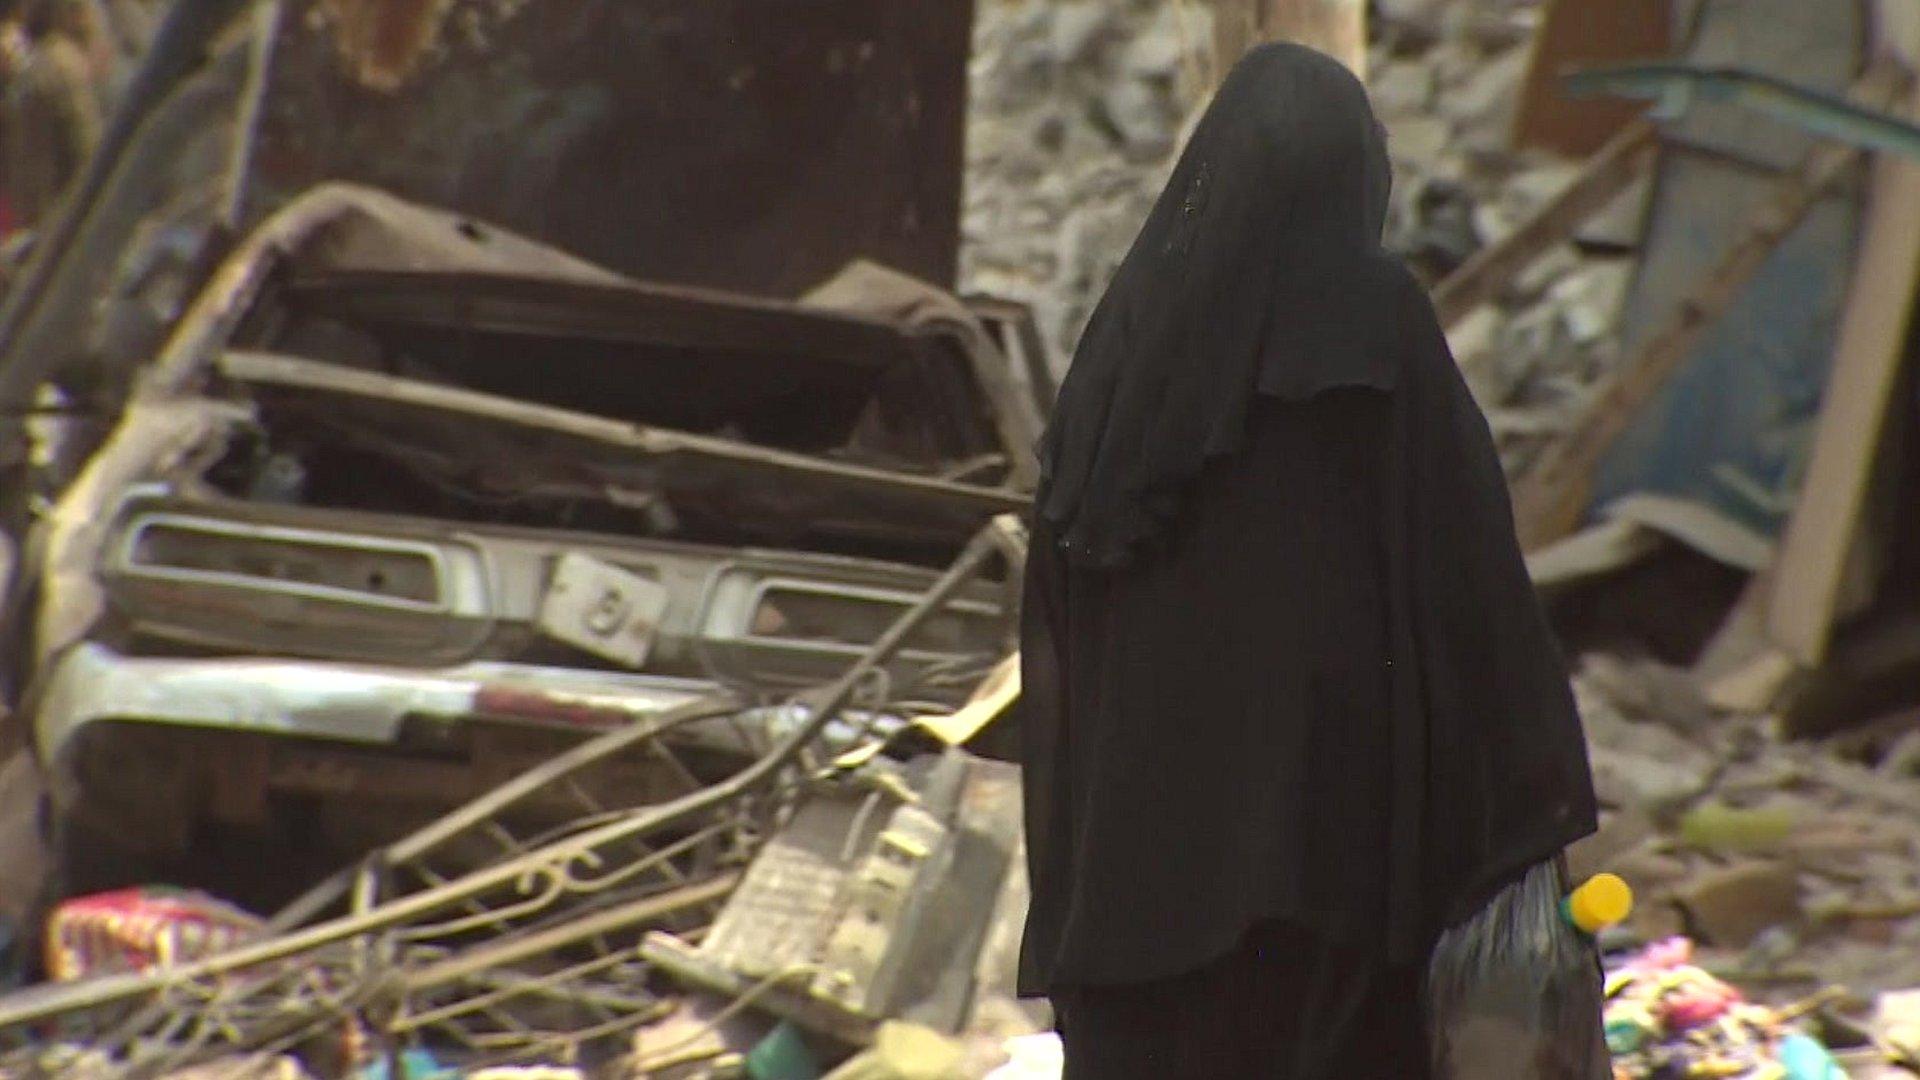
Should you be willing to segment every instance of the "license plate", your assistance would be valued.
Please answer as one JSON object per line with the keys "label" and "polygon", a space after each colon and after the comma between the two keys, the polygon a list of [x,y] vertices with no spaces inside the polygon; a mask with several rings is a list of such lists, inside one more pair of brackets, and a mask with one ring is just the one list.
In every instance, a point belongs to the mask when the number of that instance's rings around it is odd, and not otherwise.
{"label": "license plate", "polygon": [[559,559],[539,612],[538,627],[547,637],[636,670],[645,664],[667,604],[667,590],[661,585],[603,561],[577,553],[567,553]]}

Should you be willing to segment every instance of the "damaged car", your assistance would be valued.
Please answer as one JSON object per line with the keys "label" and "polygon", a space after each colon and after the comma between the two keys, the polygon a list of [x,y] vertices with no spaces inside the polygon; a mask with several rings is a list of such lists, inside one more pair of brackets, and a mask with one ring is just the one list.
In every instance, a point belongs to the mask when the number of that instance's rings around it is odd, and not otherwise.
{"label": "damaged car", "polygon": [[[945,564],[987,520],[1024,505],[1048,371],[1017,308],[962,302],[894,272],[859,263],[796,303],[637,282],[484,223],[336,183],[289,203],[232,250],[139,378],[119,419],[23,544],[8,628],[23,657],[21,713],[50,782],[47,816],[65,895],[158,878],[200,885],[263,908],[285,900],[283,881],[304,881],[594,734],[715,693],[768,707],[678,734],[675,754],[624,761],[583,781],[632,793],[682,791],[755,755],[791,720],[773,703],[839,674],[920,597]],[[1000,582],[982,582],[920,628],[885,669],[889,700],[950,710],[1011,647],[1014,599]]]}

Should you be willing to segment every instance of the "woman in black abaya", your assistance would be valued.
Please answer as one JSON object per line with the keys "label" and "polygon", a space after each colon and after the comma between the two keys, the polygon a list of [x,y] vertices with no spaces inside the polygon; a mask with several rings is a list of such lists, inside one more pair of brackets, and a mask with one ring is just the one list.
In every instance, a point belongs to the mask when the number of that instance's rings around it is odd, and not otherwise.
{"label": "woman in black abaya", "polygon": [[1026,587],[1023,660],[1031,908],[1022,957],[1023,991],[1053,998],[1067,1049],[1067,1078],[1418,1078],[1428,1073],[1418,990],[1434,940],[1523,873],[1595,828],[1595,808],[1581,730],[1560,658],[1525,575],[1497,456],[1421,288],[1379,245],[1390,180],[1383,135],[1359,82],[1337,62],[1303,47],[1276,44],[1252,51],[1227,77],[1083,336],[1046,437]]}

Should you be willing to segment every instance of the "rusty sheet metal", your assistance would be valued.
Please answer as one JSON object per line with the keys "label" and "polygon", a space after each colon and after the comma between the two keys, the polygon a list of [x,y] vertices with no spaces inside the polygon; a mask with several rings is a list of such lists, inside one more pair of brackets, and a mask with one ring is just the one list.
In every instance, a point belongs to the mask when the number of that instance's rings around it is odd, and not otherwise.
{"label": "rusty sheet metal", "polygon": [[1646,109],[1643,103],[1601,98],[1581,99],[1567,94],[1555,81],[1568,69],[1666,56],[1671,48],[1672,36],[1669,0],[1550,0],[1532,43],[1528,66],[1516,105],[1512,139],[1518,148],[1543,150],[1581,159],[1595,154]]}
{"label": "rusty sheet metal", "polygon": [[689,4],[672,0],[416,0],[391,6],[346,0],[304,0],[281,25],[259,129],[254,180],[266,211],[322,179],[351,179],[500,223],[634,276],[792,296],[862,255],[947,286],[955,276],[969,0],[908,5],[882,0],[766,4],[732,0]]}

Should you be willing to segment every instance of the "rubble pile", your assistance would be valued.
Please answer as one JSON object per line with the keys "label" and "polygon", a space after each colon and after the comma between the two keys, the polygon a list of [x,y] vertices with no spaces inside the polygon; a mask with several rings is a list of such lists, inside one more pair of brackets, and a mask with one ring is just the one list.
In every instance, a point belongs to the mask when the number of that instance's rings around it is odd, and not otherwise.
{"label": "rubble pile", "polygon": [[1651,943],[1682,932],[1699,939],[1703,965],[1759,998],[1789,1000],[1835,985],[1865,997],[1920,984],[1920,839],[1909,824],[1920,809],[1920,780],[1911,736],[1890,751],[1854,742],[1784,743],[1767,720],[1718,717],[1698,698],[1685,674],[1645,663],[1596,656],[1587,660],[1576,682],[1603,811],[1602,830],[1574,852],[1577,873],[1608,869],[1625,877],[1642,897],[1627,931],[1634,942]]}
{"label": "rubble pile", "polygon": [[[1512,149],[1510,131],[1540,6],[1527,0],[1479,0],[1463,4],[1394,0],[1376,23],[1368,81],[1375,107],[1386,129],[1396,179],[1386,241],[1432,286],[1481,250],[1504,239],[1567,185],[1579,171],[1579,163]],[[1616,322],[1635,263],[1617,213],[1608,213],[1520,273],[1495,303],[1483,305],[1448,329],[1453,351],[1499,439],[1511,473],[1519,470],[1532,446],[1565,428],[1614,359]]]}
{"label": "rubble pile", "polygon": [[[1037,324],[1061,364],[1146,213],[1221,62],[1205,0],[981,0],[975,27],[961,286],[969,301],[859,266],[796,304],[633,282],[521,237],[350,184],[309,191],[243,240],[201,292],[76,484],[57,485],[32,546],[29,726],[44,778],[19,756],[0,770],[1,851],[32,848],[60,895],[0,879],[0,948],[35,985],[0,995],[0,1077],[100,1077],[867,1078],[1057,1078],[1061,1062],[1044,1007],[1015,997],[1017,955],[1027,898],[1019,777],[1003,716],[1018,696],[1017,603],[1034,444],[1046,405],[1024,361]],[[1602,829],[1570,853],[1575,878],[1618,873],[1640,897],[1631,921],[1605,931],[1621,1076],[1795,1076],[1786,1059],[1825,1045],[1885,1061],[1919,1035],[1920,934],[1920,726],[1882,723],[1820,742],[1788,742],[1773,720],[1716,712],[1689,673],[1615,655],[1589,655],[1575,677],[1602,808]],[[1544,0],[1374,0],[1368,77],[1397,171],[1386,242],[1434,285],[1510,235],[1575,179],[1582,165],[1516,150],[1508,136]],[[1581,412],[1617,355],[1618,313],[1635,266],[1632,192],[1448,327],[1455,352],[1515,471]],[[233,851],[269,851],[264,875]]]}
{"label": "rubble pile", "polygon": [[1030,303],[1061,364],[1163,185],[1182,127],[1213,74],[1211,11],[1196,0],[987,0],[977,8],[971,68],[961,274],[962,291],[1001,295]]}
{"label": "rubble pile", "polygon": [[1617,1080],[1650,1080],[1670,1076],[1706,1076],[1785,1080],[1832,1076],[1839,1066],[1826,1046],[1794,1022],[1812,1011],[1811,1003],[1779,1011],[1747,1002],[1740,991],[1691,964],[1691,943],[1682,938],[1655,944],[1609,974],[1607,986],[1606,1033]]}
{"label": "rubble pile", "polygon": [[[1124,5],[1081,0],[990,0],[979,7],[975,33],[961,274],[964,288],[1030,302],[1063,365],[1089,313],[1163,184],[1184,123],[1218,73],[1208,6],[1175,0],[1132,0]],[[1431,284],[1486,246],[1499,241],[1569,182],[1579,164],[1510,150],[1509,122],[1539,10],[1535,0],[1472,0],[1466,3],[1393,0],[1376,17],[1368,83],[1388,136],[1397,179],[1386,239]],[[1609,365],[1616,317],[1633,267],[1618,227],[1603,220],[1536,261],[1499,300],[1468,315],[1450,334],[1460,363],[1517,468],[1529,447],[1562,428]]]}

